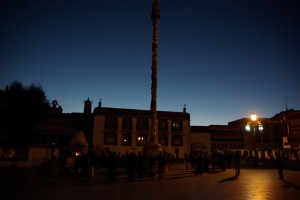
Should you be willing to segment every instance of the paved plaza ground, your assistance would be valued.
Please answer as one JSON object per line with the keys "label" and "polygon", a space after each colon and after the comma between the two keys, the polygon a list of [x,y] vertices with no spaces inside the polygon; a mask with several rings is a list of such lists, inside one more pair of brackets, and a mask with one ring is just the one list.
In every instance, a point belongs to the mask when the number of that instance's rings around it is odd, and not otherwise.
{"label": "paved plaza ground", "polygon": [[86,177],[64,176],[45,176],[33,170],[24,172],[10,169],[0,170],[0,190],[1,194],[0,199],[7,200],[13,199],[28,200],[75,200],[80,199],[84,200],[117,199],[127,200],[128,199],[138,199],[142,200],[165,199],[179,200],[192,199],[203,199],[258,200],[270,199],[271,200],[291,200],[300,199],[300,171],[284,170],[284,180],[278,179],[278,175],[276,169],[241,169],[241,175],[236,179],[234,169],[228,169],[224,172],[205,173],[201,175],[194,175],[191,169],[186,169],[185,164],[177,164],[168,166],[168,170],[162,179],[146,177],[130,181],[124,173],[120,173],[115,181],[111,181],[103,174],[99,173],[92,178]]}

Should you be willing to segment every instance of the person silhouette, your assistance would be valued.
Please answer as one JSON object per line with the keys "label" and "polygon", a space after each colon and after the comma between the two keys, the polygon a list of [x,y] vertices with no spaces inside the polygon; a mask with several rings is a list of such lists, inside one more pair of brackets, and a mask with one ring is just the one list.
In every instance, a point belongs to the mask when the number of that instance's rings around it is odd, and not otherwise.
{"label": "person silhouette", "polygon": [[282,158],[279,152],[276,152],[276,164],[278,172],[279,178],[279,179],[283,179],[283,163]]}
{"label": "person silhouette", "polygon": [[164,159],[163,153],[161,150],[159,154],[157,157],[157,163],[159,178],[160,180],[162,177],[162,175],[165,162]]}
{"label": "person silhouette", "polygon": [[239,151],[236,151],[234,157],[234,162],[236,174],[236,177],[240,175],[240,168],[241,160],[241,156]]}

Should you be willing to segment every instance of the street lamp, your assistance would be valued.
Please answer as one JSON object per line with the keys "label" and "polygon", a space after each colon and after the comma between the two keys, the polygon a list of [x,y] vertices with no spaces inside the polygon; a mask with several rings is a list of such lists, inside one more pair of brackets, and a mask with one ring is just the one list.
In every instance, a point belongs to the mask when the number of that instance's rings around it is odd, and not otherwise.
{"label": "street lamp", "polygon": [[251,121],[247,123],[246,127],[245,125],[245,129],[247,132],[251,132],[251,128],[252,128],[254,137],[254,147],[255,155],[254,166],[257,167],[259,166],[258,157],[256,146],[256,129],[258,126],[258,131],[261,132],[263,131],[263,126],[260,121],[257,120],[257,116],[254,114],[252,114],[250,118],[251,118]]}

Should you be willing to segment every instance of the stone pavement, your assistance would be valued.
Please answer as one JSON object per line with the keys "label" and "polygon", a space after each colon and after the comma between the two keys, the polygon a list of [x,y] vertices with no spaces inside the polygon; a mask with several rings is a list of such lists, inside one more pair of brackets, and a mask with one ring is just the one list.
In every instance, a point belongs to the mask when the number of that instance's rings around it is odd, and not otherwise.
{"label": "stone pavement", "polygon": [[241,175],[236,179],[234,169],[228,169],[224,172],[206,173],[199,175],[194,175],[191,170],[187,170],[183,164],[170,165],[167,172],[162,179],[146,177],[132,181],[128,180],[125,174],[118,176],[116,181],[111,181],[101,174],[91,178],[85,177],[63,176],[50,177],[44,176],[33,171],[26,173],[7,171],[0,171],[0,190],[1,194],[0,199],[7,200],[13,199],[28,200],[67,200],[85,199],[89,200],[112,199],[120,199],[124,200],[131,199],[149,200],[158,199],[170,199],[174,200],[195,199],[201,199],[260,200],[268,199],[273,200],[294,200],[300,198],[300,171],[296,171],[284,170],[284,180],[278,179],[278,175],[276,169],[241,169]]}

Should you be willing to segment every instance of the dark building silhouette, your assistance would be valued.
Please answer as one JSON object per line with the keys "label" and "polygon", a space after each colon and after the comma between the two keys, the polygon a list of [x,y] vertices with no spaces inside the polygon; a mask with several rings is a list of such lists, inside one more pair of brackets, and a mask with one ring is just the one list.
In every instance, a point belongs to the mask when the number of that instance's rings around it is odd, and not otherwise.
{"label": "dark building silhouette", "polygon": [[[79,144],[87,144],[89,151],[97,151],[100,153],[108,150],[122,153],[133,152],[137,154],[142,151],[151,130],[151,111],[134,109],[103,107],[100,100],[97,107],[92,110],[92,101],[88,98],[84,103],[84,108],[82,113],[63,113],[62,107],[57,102],[53,102],[48,116],[36,123],[34,131],[36,136],[26,148],[27,149],[4,145],[8,137],[6,136],[10,124],[6,118],[6,110],[2,107],[0,112],[1,126],[0,165],[8,165],[12,159],[15,161],[22,160],[24,166],[36,166],[44,160],[50,159],[50,150],[54,149],[54,155],[59,157],[59,151],[68,149],[71,156],[75,156],[76,150],[69,144],[74,141],[75,134],[81,141],[76,142]],[[244,118],[229,122],[228,125],[190,126],[190,114],[186,112],[185,106],[182,112],[161,111],[157,111],[157,140],[161,145],[163,150],[175,156],[182,158],[192,152],[231,152],[239,149],[244,155],[249,155],[253,154],[255,144],[260,157],[271,158],[275,151],[281,151],[284,159],[299,160],[300,130],[300,110],[287,110],[279,113],[270,118],[263,118],[259,119],[264,128],[262,132],[257,132],[255,136],[250,132],[245,132],[245,126],[250,119]]]}

